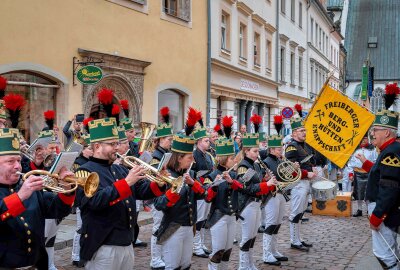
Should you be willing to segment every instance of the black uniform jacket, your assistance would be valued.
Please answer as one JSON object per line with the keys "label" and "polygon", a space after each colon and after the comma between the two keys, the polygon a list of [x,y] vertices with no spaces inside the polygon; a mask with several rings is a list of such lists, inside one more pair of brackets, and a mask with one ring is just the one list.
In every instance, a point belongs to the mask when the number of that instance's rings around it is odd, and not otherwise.
{"label": "black uniform jacket", "polygon": [[76,171],[78,170],[80,166],[81,166],[87,162],[89,161],[89,159],[83,156],[82,152],[76,159],[73,165],[73,170]]}
{"label": "black uniform jacket", "polygon": [[20,189],[22,183],[11,186],[0,184],[0,267],[7,267],[12,268],[36,265],[40,257],[46,257],[44,232],[45,228],[45,219],[59,219],[63,218],[69,214],[74,200],[74,195],[69,196],[45,191],[37,191],[32,194],[31,197],[21,202],[16,192]]}
{"label": "black uniform jacket", "polygon": [[372,202],[376,202],[376,206],[372,214],[379,218],[383,219],[386,226],[399,233],[400,221],[400,145],[397,141],[391,140],[381,148],[381,151],[375,163],[371,169],[369,174],[366,192],[366,200]]}
{"label": "black uniform jacket", "polygon": [[266,158],[263,161],[263,162],[267,167],[271,171],[278,181],[282,181],[282,180],[279,176],[277,172],[278,165],[282,162],[282,160],[275,156],[271,154],[268,154]]}
{"label": "black uniform jacket", "polygon": [[164,154],[168,152],[167,150],[159,146],[158,145],[152,154],[152,160],[150,161],[150,165],[156,168],[158,168],[158,166],[164,155]]}
{"label": "black uniform jacket", "polygon": [[108,160],[103,160],[91,157],[89,161],[80,167],[76,174],[83,175],[90,172],[95,172],[99,174],[100,181],[98,190],[92,198],[83,196],[80,205],[82,219],[81,240],[81,258],[85,260],[90,260],[95,252],[103,245],[127,246],[132,243],[132,228],[136,222],[136,198],[142,200],[150,199],[163,193],[158,187],[156,183],[145,180],[141,180],[131,187],[127,183],[124,179],[128,173],[127,169],[118,165],[110,165]]}
{"label": "black uniform jacket", "polygon": [[[163,195],[154,199],[154,205],[157,210],[162,211],[164,215],[159,228],[155,235],[157,238],[158,243],[162,243],[168,239],[180,226],[192,226],[196,224],[197,218],[197,200],[202,199],[206,196],[206,192],[198,181],[195,181],[195,184],[191,187],[186,184],[185,183],[178,195],[169,190]],[[185,173],[184,171],[178,172],[169,169],[170,176],[177,178]],[[194,173],[192,170],[190,173],[193,179]]]}
{"label": "black uniform jacket", "polygon": [[[230,171],[229,174],[234,181],[235,182],[231,184],[225,181],[215,187],[211,187],[212,191],[213,192],[209,192],[206,198],[206,202],[210,202],[212,203],[206,226],[211,228],[221,218],[225,215],[237,215],[239,210],[239,204],[238,199],[239,193],[243,185],[239,183],[236,179],[237,175],[234,171]],[[223,172],[229,170],[224,167],[219,165],[208,177],[212,183],[218,175],[222,175]]]}
{"label": "black uniform jacket", "polygon": [[[239,211],[241,212],[250,202],[255,201],[259,202],[262,198],[262,195],[266,194],[270,191],[275,189],[272,187],[268,187],[266,182],[262,182],[264,173],[262,169],[259,164],[248,158],[244,157],[242,161],[239,163],[237,172],[238,176],[238,181],[243,184],[243,188],[239,194]],[[248,169],[252,169],[256,172],[250,179],[246,179],[245,176]]]}
{"label": "black uniform jacket", "polygon": [[303,142],[299,142],[293,139],[288,145],[285,150],[285,156],[289,161],[294,162],[299,162],[302,174],[301,180],[307,178],[307,173],[309,172],[313,172],[312,167],[315,166],[315,162],[314,158],[312,158],[306,162],[301,163],[304,159],[313,153],[311,148],[307,144]]}
{"label": "black uniform jacket", "polygon": [[139,144],[133,141],[130,141],[129,143],[129,147],[130,149],[127,155],[130,156],[138,157],[140,156],[139,153]]}
{"label": "black uniform jacket", "polygon": [[[195,162],[193,165],[192,170],[197,173],[200,171],[208,171],[208,173],[211,173],[214,167],[212,155],[208,152],[203,152],[196,148],[193,153],[193,155]],[[196,174],[196,178],[200,176]],[[208,174],[204,174],[203,177],[204,177]]]}

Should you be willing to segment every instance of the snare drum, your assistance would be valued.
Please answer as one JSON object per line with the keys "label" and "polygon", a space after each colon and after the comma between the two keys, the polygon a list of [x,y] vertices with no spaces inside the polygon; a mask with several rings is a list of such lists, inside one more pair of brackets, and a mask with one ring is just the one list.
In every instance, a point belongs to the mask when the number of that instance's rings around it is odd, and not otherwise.
{"label": "snare drum", "polygon": [[326,180],[323,180],[315,182],[312,185],[311,192],[313,199],[317,200],[318,201],[325,201],[334,199],[336,197],[337,191],[336,183],[331,181]]}

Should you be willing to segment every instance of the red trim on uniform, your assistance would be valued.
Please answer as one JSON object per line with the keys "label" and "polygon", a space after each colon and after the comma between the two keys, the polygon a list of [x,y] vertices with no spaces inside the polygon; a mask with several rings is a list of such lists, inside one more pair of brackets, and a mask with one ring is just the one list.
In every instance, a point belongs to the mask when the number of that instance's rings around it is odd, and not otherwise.
{"label": "red trim on uniform", "polygon": [[202,194],[206,191],[205,190],[202,186],[198,181],[194,181],[194,183],[192,187],[190,188],[196,193]]}
{"label": "red trim on uniform", "polygon": [[150,183],[150,188],[155,196],[158,196],[156,197],[163,195],[164,193],[165,192],[161,191],[157,183],[153,182]]}
{"label": "red trim on uniform", "polygon": [[395,139],[397,138],[393,138],[389,140],[384,143],[380,148],[381,152],[382,151],[388,146],[397,140]]}
{"label": "red trim on uniform", "polygon": [[30,166],[31,170],[37,170],[38,169],[32,160],[30,163]]}
{"label": "red trim on uniform", "polygon": [[260,188],[260,192],[256,193],[257,196],[264,195],[270,192],[271,191],[275,190],[275,186],[268,186],[266,182],[264,182],[259,184]]}
{"label": "red trim on uniform", "polygon": [[110,202],[110,206],[111,206],[128,197],[132,194],[132,192],[129,185],[128,184],[125,180],[126,179],[122,179],[120,180],[115,182],[114,185],[118,192],[120,196],[120,197],[115,200]]}
{"label": "red trim on uniform", "polygon": [[8,209],[9,210],[1,214],[1,218],[3,221],[7,219],[10,215],[13,217],[15,217],[19,215],[25,211],[26,209],[23,204],[17,193],[14,193],[4,198],[3,200]]}
{"label": "red trim on uniform", "polygon": [[234,190],[243,189],[243,184],[242,184],[238,181],[237,180],[233,180],[232,185],[231,183],[231,188]]}
{"label": "red trim on uniform", "polygon": [[204,184],[205,178],[203,177],[199,177],[200,183],[203,184]]}
{"label": "red trim on uniform", "polygon": [[175,204],[180,198],[180,194],[176,193],[173,193],[170,188],[165,194],[165,195],[169,202],[167,203],[167,207],[171,207],[175,205]]}
{"label": "red trim on uniform", "polygon": [[369,172],[373,166],[375,164],[369,160],[367,160],[363,163],[362,168],[363,169],[367,172]]}
{"label": "red trim on uniform", "polygon": [[372,213],[373,214],[369,217],[371,218],[369,219],[371,224],[376,227],[379,227],[383,221],[385,216],[384,216],[381,218],[379,218]]}
{"label": "red trim on uniform", "polygon": [[63,203],[72,207],[73,204],[75,199],[75,193],[74,191],[73,195],[67,195],[62,193],[58,193],[58,197],[62,200]]}
{"label": "red trim on uniform", "polygon": [[207,195],[205,199],[208,202],[210,202],[216,197],[217,193],[217,192],[212,189],[212,187],[210,187],[207,191]]}
{"label": "red trim on uniform", "polygon": [[302,169],[301,172],[301,179],[309,178],[308,177],[308,171],[304,169]]}
{"label": "red trim on uniform", "polygon": [[348,173],[350,174],[347,176],[352,177],[355,175],[353,173]]}

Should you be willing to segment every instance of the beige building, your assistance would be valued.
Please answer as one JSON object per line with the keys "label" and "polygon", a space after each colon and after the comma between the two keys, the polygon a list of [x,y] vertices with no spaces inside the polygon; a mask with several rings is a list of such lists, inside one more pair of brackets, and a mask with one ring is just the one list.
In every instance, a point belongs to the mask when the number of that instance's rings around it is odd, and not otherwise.
{"label": "beige building", "polygon": [[234,129],[238,131],[240,124],[246,124],[249,132],[250,130],[249,117],[255,113],[263,115],[263,130],[268,133],[270,125],[271,109],[278,106],[276,74],[276,51],[276,31],[275,27],[276,17],[276,1],[224,0],[211,0],[211,7],[211,83],[210,116],[210,126],[214,126],[222,115],[233,115],[235,123]]}
{"label": "beige building", "polygon": [[[84,113],[86,117],[98,106],[97,93],[103,86],[115,90],[115,100],[128,99],[131,105],[131,113],[136,123],[143,121],[158,123],[158,108],[166,105],[170,106],[173,123],[176,129],[181,129],[184,123],[185,111],[189,104],[205,111],[207,94],[207,2],[188,0],[70,0],[66,1],[42,0],[29,1],[17,0],[2,0],[0,4],[2,15],[0,19],[0,31],[2,35],[0,57],[0,74],[10,81],[6,91],[23,94],[28,102],[21,116],[20,127],[28,138],[32,138],[45,125],[42,112],[53,108],[57,113],[56,124],[62,127],[76,113]],[[83,85],[75,79],[74,73],[81,67],[77,62],[95,62],[103,71],[104,78],[96,85]]]}

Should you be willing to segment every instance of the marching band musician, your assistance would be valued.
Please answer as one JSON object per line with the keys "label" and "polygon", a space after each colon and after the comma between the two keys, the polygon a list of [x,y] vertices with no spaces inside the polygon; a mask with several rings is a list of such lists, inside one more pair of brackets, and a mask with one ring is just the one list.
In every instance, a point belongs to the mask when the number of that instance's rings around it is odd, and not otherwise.
{"label": "marching band musician", "polygon": [[139,144],[134,141],[136,134],[134,127],[133,120],[132,118],[123,118],[121,121],[121,125],[124,126],[127,139],[128,139],[130,150],[127,155],[130,156],[140,157],[139,156]]}
{"label": "marching band musician", "polygon": [[124,167],[112,164],[115,160],[119,144],[115,117],[89,121],[89,125],[93,155],[90,161],[80,167],[76,174],[83,176],[88,176],[90,172],[97,172],[100,178],[99,189],[92,198],[83,197],[80,203],[82,219],[81,242],[80,258],[87,261],[86,269],[132,269],[134,265],[134,254],[131,246],[133,235],[131,230],[136,221],[136,212],[135,197],[146,199],[161,195],[162,191],[156,183],[145,180],[145,169],[137,165],[129,171]]}
{"label": "marching band musician", "polygon": [[[193,133],[194,138],[196,141],[196,148],[193,153],[195,163],[193,165],[193,171],[196,172],[196,178],[199,179],[202,185],[207,185],[211,183],[208,181],[204,181],[209,173],[211,173],[214,167],[213,156],[208,152],[210,147],[210,139],[206,129],[203,125],[203,121],[202,119],[201,112],[197,112],[198,116],[198,121],[200,125]],[[206,203],[205,200],[197,200],[197,212],[196,231],[194,239],[193,248],[193,254],[198,257],[207,258],[210,252],[206,247],[204,243],[205,241],[205,230],[204,226],[208,215],[210,211],[210,204]]]}
{"label": "marching band musician", "polygon": [[292,139],[288,144],[285,150],[285,157],[292,162],[299,162],[301,171],[302,172],[301,179],[297,185],[292,188],[291,195],[291,211],[289,216],[290,226],[290,232],[291,248],[297,249],[303,251],[308,251],[312,244],[307,243],[301,239],[300,232],[300,222],[308,204],[308,195],[310,191],[310,180],[314,178],[316,175],[313,171],[313,165],[310,161],[300,162],[310,155],[311,151],[305,143],[306,135],[306,131],[303,120],[297,117],[291,120],[292,135]]}
{"label": "marching band musician", "polygon": [[[169,153],[170,151],[173,139],[173,134],[172,125],[169,121],[170,117],[168,107],[164,107],[160,109],[160,113],[162,122],[157,127],[157,133],[155,138],[153,142],[154,146],[154,150],[152,154],[152,159],[149,164],[157,169],[165,153]],[[159,211],[155,208],[154,203],[149,204],[151,208],[151,212],[153,219],[153,224],[151,240],[151,255],[150,266],[152,270],[165,269],[165,264],[162,258],[162,246],[157,244],[157,237],[153,235],[159,228],[163,216],[163,212]]]}
{"label": "marching band musician", "polygon": [[[265,228],[263,236],[263,260],[265,264],[274,265],[281,265],[281,261],[288,261],[288,258],[282,255],[277,249],[277,235],[282,224],[285,211],[285,199],[281,192],[277,190],[275,196],[268,196],[266,204],[264,208],[265,214]],[[269,170],[280,180],[277,170],[278,166],[282,159],[283,150],[282,147],[282,140],[283,138],[280,134],[283,122],[281,116],[277,114],[274,118],[274,125],[278,135],[273,135],[268,138],[268,142],[269,154],[263,161]]]}
{"label": "marching band musician", "polygon": [[206,193],[199,181],[194,180],[194,171],[188,171],[193,163],[193,149],[195,141],[191,134],[197,121],[189,116],[185,128],[185,135],[174,135],[171,149],[172,155],[166,167],[173,178],[183,177],[184,184],[179,192],[170,189],[163,195],[154,200],[155,208],[164,214],[159,228],[155,234],[156,235],[158,244],[162,245],[162,253],[165,264],[165,270],[181,269],[184,270],[190,269],[193,245],[193,238],[194,228],[197,218],[197,205],[196,201],[204,198]]}
{"label": "marching band musician", "polygon": [[396,84],[387,84],[384,97],[386,110],[379,110],[376,114],[375,120],[371,129],[371,135],[375,145],[379,148],[380,152],[376,161],[374,164],[363,156],[359,155],[363,163],[363,167],[369,174],[366,192],[366,200],[368,200],[368,210],[370,225],[372,232],[372,246],[373,252],[384,269],[398,270],[400,267],[397,239],[397,235],[400,231],[400,166],[400,143],[396,142],[397,131],[398,127],[398,113],[390,110],[389,109],[395,100],[400,91]]}
{"label": "marching band musician", "polygon": [[208,266],[208,270],[227,270],[234,240],[236,224],[236,217],[238,214],[238,193],[244,186],[236,180],[237,176],[233,170],[227,171],[235,165],[235,157],[234,144],[232,139],[230,139],[230,135],[233,123],[232,116],[225,116],[222,120],[226,137],[218,139],[215,143],[216,149],[216,159],[218,163],[217,167],[212,173],[207,176],[212,182],[224,179],[225,181],[208,189],[208,194],[205,201],[212,203],[210,213],[206,226],[210,228],[212,241],[212,252],[210,255],[210,260]]}
{"label": "marching band musician", "polygon": [[260,166],[256,161],[259,155],[259,136],[258,132],[259,126],[262,120],[261,116],[253,115],[250,119],[254,126],[255,133],[247,133],[242,136],[243,155],[243,159],[238,166],[238,181],[243,184],[244,188],[239,195],[239,209],[243,218],[242,223],[242,236],[240,244],[240,254],[239,270],[254,270],[258,269],[254,266],[253,249],[256,238],[258,227],[260,223],[261,210],[260,209],[262,196],[274,190],[277,183],[275,178],[270,178],[267,183],[263,177],[264,173]]}
{"label": "marching band musician", "polygon": [[[39,269],[48,269],[48,259],[45,248],[45,241],[44,237],[45,225],[45,218],[58,219],[67,216],[70,212],[76,194],[56,194],[52,192],[42,192],[44,179],[39,176],[29,176],[24,182],[20,182],[17,172],[21,171],[19,143],[19,133],[17,129],[0,129],[0,215],[1,219],[0,224],[0,235],[1,239],[0,248],[0,267],[12,268],[33,266]],[[73,174],[65,170],[60,173],[60,179]]]}

